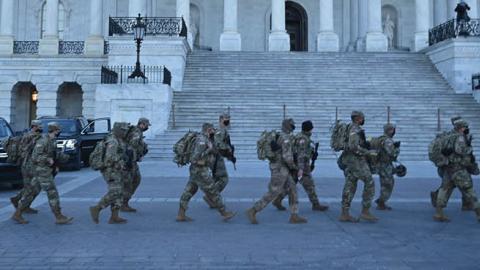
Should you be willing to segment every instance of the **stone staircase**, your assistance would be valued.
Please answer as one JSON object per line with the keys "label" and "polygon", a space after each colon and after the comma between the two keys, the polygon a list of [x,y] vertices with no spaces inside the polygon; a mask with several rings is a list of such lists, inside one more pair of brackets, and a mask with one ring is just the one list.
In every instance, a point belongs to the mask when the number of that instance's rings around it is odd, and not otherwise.
{"label": "stone staircase", "polygon": [[188,56],[183,91],[174,93],[175,115],[175,128],[171,115],[168,131],[150,141],[149,158],[171,160],[173,156],[172,145],[188,130],[199,130],[204,121],[217,123],[219,114],[229,108],[232,119],[231,135],[239,160],[256,160],[256,141],[262,130],[279,129],[284,114],[295,119],[299,131],[302,121],[310,119],[314,122],[314,139],[320,142],[320,159],[331,159],[336,157],[329,146],[330,129],[335,120],[337,107],[339,120],[349,121],[351,110],[362,110],[366,115],[366,137],[380,135],[387,120],[387,106],[391,107],[391,121],[397,124],[397,139],[402,141],[401,160],[427,160],[427,147],[437,131],[437,111],[440,107],[441,130],[451,129],[450,119],[451,115],[460,114],[471,123],[472,132],[477,135],[480,131],[477,119],[480,115],[480,107],[469,94],[455,94],[425,55],[410,53],[325,53],[209,52],[196,52]]}

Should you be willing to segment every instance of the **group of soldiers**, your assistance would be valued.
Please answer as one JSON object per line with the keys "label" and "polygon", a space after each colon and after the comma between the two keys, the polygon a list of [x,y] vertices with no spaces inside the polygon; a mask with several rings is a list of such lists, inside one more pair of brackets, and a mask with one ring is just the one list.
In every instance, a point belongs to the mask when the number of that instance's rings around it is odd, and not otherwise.
{"label": "group of soldiers", "polygon": [[[74,218],[65,216],[61,212],[59,196],[54,179],[59,170],[59,164],[68,161],[68,156],[57,149],[56,139],[61,132],[61,126],[55,122],[48,123],[48,133],[42,134],[42,123],[35,119],[31,123],[31,130],[22,136],[19,147],[21,155],[20,161],[24,187],[11,201],[16,210],[11,218],[18,223],[23,224],[29,223],[22,214],[37,214],[38,210],[31,208],[31,204],[43,189],[47,194],[49,204],[56,219],[56,224],[70,224]],[[137,212],[129,205],[129,201],[140,184],[141,178],[138,162],[147,154],[148,150],[143,134],[150,126],[149,120],[145,118],[140,118],[136,127],[124,122],[115,122],[111,133],[103,141],[105,145],[104,161],[105,166],[100,170],[108,186],[108,192],[97,205],[90,208],[92,218],[95,223],[99,222],[100,211],[109,206],[111,207],[111,216],[109,224],[126,223],[125,219],[119,217],[119,211],[130,212]]]}
{"label": "group of soldiers", "polygon": [[[371,149],[372,142],[367,140],[363,128],[365,117],[361,111],[352,111],[351,121],[346,131],[345,146],[338,160],[339,167],[344,171],[345,181],[342,196],[340,221],[356,223],[362,220],[373,222],[379,220],[370,211],[376,187],[371,173],[379,174],[381,188],[380,197],[375,201],[378,210],[392,210],[387,203],[393,191],[396,169],[394,165],[400,152],[400,143],[394,141],[396,126],[389,123],[384,126],[384,134],[377,139],[375,151]],[[307,223],[307,219],[299,215],[297,183],[301,183],[307,194],[314,211],[327,211],[329,206],[320,204],[316,191],[312,173],[318,153],[312,138],[314,126],[309,120],[302,123],[300,132],[294,135],[295,125],[294,119],[285,119],[277,136],[269,144],[272,153],[269,163],[271,175],[268,191],[246,213],[251,224],[258,224],[257,214],[271,202],[278,210],[285,211],[282,200],[288,196],[290,215],[289,222],[295,224]],[[119,211],[136,212],[128,203],[140,184],[141,178],[138,163],[149,152],[143,134],[150,126],[149,119],[140,118],[136,127],[124,122],[115,122],[111,133],[103,141],[105,147],[102,166],[100,170],[108,186],[108,193],[94,206],[90,207],[90,213],[93,221],[98,224],[101,210],[110,206],[111,210],[110,224],[120,224],[128,222],[119,216]],[[219,118],[219,123],[217,129],[212,123],[204,123],[201,132],[196,136],[192,149],[189,168],[190,176],[180,199],[180,204],[176,221],[181,222],[193,221],[186,214],[190,200],[200,188],[204,194],[203,198],[210,208],[217,210],[226,222],[237,214],[227,210],[221,195],[229,180],[225,164],[226,159],[236,164],[235,149],[231,142],[228,130],[231,124],[229,113],[222,113]],[[23,136],[21,141],[22,157],[22,173],[24,177],[24,188],[11,200],[16,209],[12,219],[21,224],[28,223],[23,217],[23,213],[34,214],[38,211],[29,207],[41,190],[46,191],[49,203],[58,224],[70,224],[73,218],[62,215],[54,177],[59,168],[57,164],[67,157],[62,153],[57,152],[55,141],[61,131],[60,126],[56,123],[48,123],[48,134],[42,135],[41,123],[34,119],[31,131]],[[440,222],[450,221],[443,211],[455,186],[463,193],[463,210],[474,210],[480,222],[480,205],[474,192],[471,175],[480,173],[474,156],[467,122],[460,117],[452,118],[453,129],[447,133],[452,144],[452,151],[446,155],[447,162],[437,169],[443,182],[438,190],[431,193],[432,204],[436,211],[433,219]],[[356,191],[359,180],[364,182],[362,198],[362,211],[358,218],[350,215],[350,207]],[[376,161],[372,168],[372,155]]]}

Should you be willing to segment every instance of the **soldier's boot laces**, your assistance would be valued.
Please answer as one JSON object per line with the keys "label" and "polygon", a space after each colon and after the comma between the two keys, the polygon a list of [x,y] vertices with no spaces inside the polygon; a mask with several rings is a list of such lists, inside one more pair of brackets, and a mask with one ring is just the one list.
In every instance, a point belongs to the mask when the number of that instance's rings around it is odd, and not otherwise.
{"label": "soldier's boot laces", "polygon": [[228,211],[227,211],[224,209],[220,209],[219,211],[222,216],[224,221],[227,221],[233,218],[236,214],[236,212]]}
{"label": "soldier's boot laces", "polygon": [[110,221],[109,219],[109,224],[123,224],[127,223],[127,219],[121,218],[119,215],[119,209],[112,209],[111,214]]}
{"label": "soldier's boot laces", "polygon": [[297,214],[291,214],[289,221],[289,223],[294,224],[303,224],[308,222],[307,219],[302,217]]}
{"label": "soldier's boot laces", "polygon": [[215,209],[216,207],[215,208],[215,204],[212,200],[211,201],[209,197],[205,196],[203,196],[203,199],[207,204],[210,208],[211,209]]}
{"label": "soldier's boot laces", "polygon": [[14,207],[14,208],[18,208],[19,200],[16,196],[15,197],[11,197],[10,200],[10,201]]}
{"label": "soldier's boot laces", "polygon": [[476,214],[477,221],[480,222],[480,208],[477,208],[474,210]]}
{"label": "soldier's boot laces", "polygon": [[389,206],[384,203],[386,202],[377,199],[376,201],[375,201],[377,205],[376,209],[379,210],[392,210],[392,207]]}
{"label": "soldier's boot laces", "polygon": [[435,209],[436,207],[437,193],[435,191],[433,191],[431,192],[430,193],[431,200],[431,204]]}
{"label": "soldier's boot laces", "polygon": [[94,206],[89,208],[92,219],[94,223],[98,224],[99,222],[99,217],[101,209],[101,208],[97,206]]}
{"label": "soldier's boot laces", "polygon": [[29,222],[23,218],[22,213],[23,212],[19,209],[17,209],[11,218],[13,219],[11,220],[13,220],[19,224],[28,224]]}
{"label": "soldier's boot laces", "polygon": [[249,208],[251,209],[248,209],[246,213],[248,218],[252,225],[253,224],[258,224],[258,222],[256,218],[256,215],[257,211],[253,208]]}
{"label": "soldier's boot laces", "polygon": [[137,210],[136,209],[131,207],[129,204],[128,200],[125,200],[123,204],[122,205],[120,210],[123,212],[129,212],[134,213],[132,212],[137,212]]}
{"label": "soldier's boot laces", "polygon": [[355,223],[359,222],[359,219],[352,216],[350,214],[348,209],[342,209],[342,212],[340,218],[339,216],[339,221],[344,222],[348,222]]}
{"label": "soldier's boot laces", "polygon": [[312,205],[312,210],[315,211],[327,211],[329,208],[329,206],[320,204],[321,203],[317,202]]}
{"label": "soldier's boot laces", "polygon": [[282,205],[282,200],[278,199],[275,199],[272,203],[272,205],[276,207],[277,209],[277,210],[281,211],[285,211],[288,209]]}
{"label": "soldier's boot laces", "polygon": [[360,218],[367,221],[374,222],[378,221],[378,218],[373,215],[369,210],[369,208],[363,208],[361,213]]}
{"label": "soldier's boot laces", "polygon": [[186,210],[184,208],[180,207],[178,213],[176,220],[178,222],[190,222],[194,220],[186,215]]}
{"label": "soldier's boot laces", "polygon": [[433,217],[434,220],[440,222],[448,222],[451,220],[444,214],[443,209],[444,208],[438,207],[437,206],[435,215]]}
{"label": "soldier's boot laces", "polygon": [[56,224],[61,225],[71,224],[73,217],[68,217],[63,215],[60,210],[56,210],[54,214],[55,214],[56,221],[55,222]]}
{"label": "soldier's boot laces", "polygon": [[23,212],[27,214],[38,214],[38,210],[30,207],[29,207],[27,208],[23,211]]}

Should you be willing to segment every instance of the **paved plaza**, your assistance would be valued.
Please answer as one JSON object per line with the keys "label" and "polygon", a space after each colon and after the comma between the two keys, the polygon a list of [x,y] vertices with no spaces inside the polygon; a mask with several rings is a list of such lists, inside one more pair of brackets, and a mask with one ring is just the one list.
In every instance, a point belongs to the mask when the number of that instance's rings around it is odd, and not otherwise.
{"label": "paved plaza", "polygon": [[[226,224],[215,211],[208,209],[200,193],[195,196],[187,213],[196,220],[191,223],[175,223],[179,200],[187,179],[187,170],[169,162],[148,162],[142,163],[143,181],[132,204],[140,211],[135,214],[122,214],[130,221],[125,225],[107,225],[109,211],[103,211],[100,225],[92,224],[87,207],[95,204],[106,191],[106,186],[98,172],[87,169],[76,172],[62,172],[56,178],[64,213],[75,217],[74,224],[66,226],[57,226],[44,195],[40,196],[33,205],[41,211],[38,215],[24,215],[31,223],[27,225],[16,225],[9,219],[13,211],[7,199],[16,192],[4,186],[0,190],[0,269],[479,269],[480,227],[473,212],[461,212],[458,190],[446,210],[453,222],[444,224],[432,222],[433,209],[429,202],[429,191],[437,187],[440,182],[429,162],[407,163],[409,174],[405,179],[398,179],[391,203],[394,210],[387,212],[373,211],[381,220],[377,223],[344,224],[337,221],[340,211],[340,202],[343,179],[341,173],[332,161],[320,161],[316,175],[317,191],[322,202],[329,204],[330,210],[324,213],[312,212],[304,191],[299,186],[301,214],[310,221],[303,225],[288,224],[288,212],[280,212],[270,206],[257,215],[260,225],[250,225],[244,211],[267,190],[269,172],[265,162],[238,162],[236,171],[228,164],[232,179],[224,194],[227,207],[237,212],[237,216]],[[352,213],[359,215],[361,191],[357,194]],[[476,189],[480,190],[479,180],[474,178]],[[378,179],[376,179],[376,190],[378,195]]]}

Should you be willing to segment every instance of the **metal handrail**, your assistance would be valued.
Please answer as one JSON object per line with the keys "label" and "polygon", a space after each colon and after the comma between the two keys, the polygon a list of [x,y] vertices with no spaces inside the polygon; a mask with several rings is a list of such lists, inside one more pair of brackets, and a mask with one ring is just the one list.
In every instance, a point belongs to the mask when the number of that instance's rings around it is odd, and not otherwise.
{"label": "metal handrail", "polygon": [[142,71],[145,75],[147,79],[139,78],[129,78],[129,75],[135,70],[135,66],[102,66],[101,71],[101,84],[119,84],[142,83],[144,84],[149,83],[161,83],[171,85],[172,76],[170,71],[164,66],[145,66],[141,67]]}
{"label": "metal handrail", "polygon": [[[145,35],[154,36],[162,35],[173,36],[178,36],[187,37],[187,27],[185,21],[180,17],[144,17],[143,22],[146,27]],[[127,35],[134,35],[134,27],[137,21],[137,17],[109,17],[109,36],[120,35],[118,36]]]}
{"label": "metal handrail", "polygon": [[429,30],[429,45],[431,46],[442,41],[459,37],[460,36],[468,37],[469,36],[473,36],[480,37],[480,19],[460,20],[453,19],[434,27]]}

